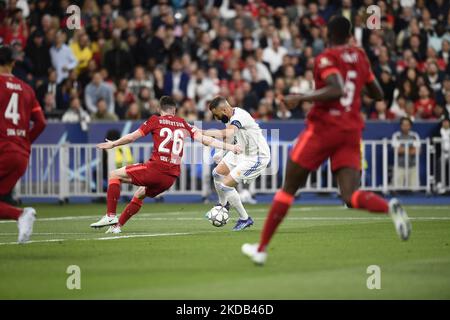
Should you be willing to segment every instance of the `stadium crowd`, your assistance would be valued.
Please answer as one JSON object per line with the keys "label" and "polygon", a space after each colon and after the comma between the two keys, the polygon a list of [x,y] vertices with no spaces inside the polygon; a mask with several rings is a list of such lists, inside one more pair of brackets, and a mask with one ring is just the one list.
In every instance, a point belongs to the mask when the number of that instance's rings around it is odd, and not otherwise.
{"label": "stadium crowd", "polygon": [[[35,0],[0,0],[0,44],[12,45],[17,60],[13,73],[33,86],[48,119],[67,122],[114,121],[121,119],[139,120],[157,112],[157,99],[165,94],[174,96],[181,106],[179,113],[188,120],[209,120],[211,116],[206,107],[208,101],[218,94],[228,97],[231,104],[241,106],[261,120],[304,118],[312,106],[305,102],[298,110],[288,111],[279,99],[280,94],[299,93],[314,89],[313,72],[314,58],[326,48],[326,21],[335,14],[343,15],[352,21],[354,28],[354,43],[365,48],[375,74],[385,91],[385,101],[375,102],[363,96],[362,114],[365,118],[375,120],[399,119],[405,117],[412,119],[442,119],[450,114],[450,2],[445,0],[391,0],[386,1],[364,0],[271,1],[253,0],[134,0],[130,1],[116,0],[53,1]],[[81,29],[69,30],[66,23],[69,17],[65,10],[73,3],[81,8]],[[381,10],[381,29],[369,29],[366,24],[371,15],[365,9],[375,3]]]}

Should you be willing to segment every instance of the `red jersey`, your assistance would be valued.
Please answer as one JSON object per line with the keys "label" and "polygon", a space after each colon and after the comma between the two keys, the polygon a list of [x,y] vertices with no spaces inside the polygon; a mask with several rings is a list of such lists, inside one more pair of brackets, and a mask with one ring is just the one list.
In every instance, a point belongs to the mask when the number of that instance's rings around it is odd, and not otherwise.
{"label": "red jersey", "polygon": [[344,80],[344,94],[339,100],[329,101],[315,102],[313,108],[309,113],[307,119],[313,126],[322,126],[327,129],[332,128],[343,130],[349,130],[362,129],[364,126],[363,120],[360,114],[361,94],[363,87],[368,83],[372,82],[375,78],[371,70],[369,61],[364,51],[357,47],[347,45],[326,49],[323,53],[316,57],[314,65],[314,75],[316,90],[326,86],[325,79],[332,74],[340,74]]}
{"label": "red jersey", "polygon": [[434,119],[435,117],[434,113],[433,111],[436,105],[435,101],[430,98],[426,98],[428,99],[420,99],[416,101],[414,107],[416,116],[418,113],[422,119]]}
{"label": "red jersey", "polygon": [[[33,89],[24,82],[10,74],[0,74],[0,150],[4,151],[15,152],[28,156],[30,151],[31,144],[45,127],[45,120],[40,106],[35,96]],[[30,121],[34,122],[33,129],[30,128]]]}
{"label": "red jersey", "polygon": [[170,115],[160,116],[153,115],[139,127],[139,129],[143,135],[152,134],[154,144],[151,158],[150,161],[158,162],[160,170],[162,171],[175,176],[179,176],[180,172],[180,166],[184,148],[184,139],[189,136],[193,139],[196,130],[183,119],[179,117]]}

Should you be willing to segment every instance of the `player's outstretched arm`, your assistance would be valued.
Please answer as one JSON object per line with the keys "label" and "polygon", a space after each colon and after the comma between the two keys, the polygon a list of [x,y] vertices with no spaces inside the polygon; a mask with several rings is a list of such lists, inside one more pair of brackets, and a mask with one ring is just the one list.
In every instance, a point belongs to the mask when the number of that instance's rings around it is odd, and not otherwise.
{"label": "player's outstretched arm", "polygon": [[335,73],[328,76],[325,80],[326,86],[320,89],[311,92],[306,94],[296,95],[290,95],[284,98],[284,102],[289,109],[297,108],[300,102],[307,101],[323,101],[336,100],[340,98],[344,95],[344,84],[341,74]]}
{"label": "player's outstretched arm", "polygon": [[206,146],[210,146],[215,148],[227,150],[232,152],[236,154],[238,154],[242,153],[242,150],[240,146],[227,143],[217,140],[209,136],[205,135],[200,131],[197,131],[194,136],[194,140],[201,142],[202,144]]}
{"label": "player's outstretched arm", "polygon": [[202,130],[204,131],[202,132],[204,136],[213,137],[213,138],[222,139],[231,137],[235,134],[238,129],[235,125],[229,124],[226,128],[221,130],[217,129]]}
{"label": "player's outstretched arm", "polygon": [[124,136],[117,140],[113,141],[106,139],[104,140],[107,141],[99,144],[97,144],[97,148],[102,149],[111,149],[115,147],[128,144],[133,142],[144,135],[142,133],[140,130],[137,130]]}

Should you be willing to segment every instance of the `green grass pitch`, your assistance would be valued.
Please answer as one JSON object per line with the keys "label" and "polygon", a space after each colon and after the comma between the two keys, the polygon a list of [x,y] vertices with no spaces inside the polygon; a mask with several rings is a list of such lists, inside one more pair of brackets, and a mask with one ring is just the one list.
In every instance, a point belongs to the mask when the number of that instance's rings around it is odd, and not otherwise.
{"label": "green grass pitch", "polygon": [[[103,234],[105,230],[93,230],[88,225],[96,221],[104,211],[104,205],[36,205],[39,219],[36,223],[32,243],[16,246],[17,230],[15,222],[0,221],[0,299],[450,299],[450,207],[424,206],[407,208],[414,224],[411,240],[403,242],[398,239],[391,221],[387,216],[373,215],[336,206],[294,206],[272,242],[266,267],[257,267],[239,252],[243,242],[257,242],[267,210],[267,205],[247,206],[249,212],[255,219],[255,227],[241,232],[232,232],[233,219],[223,228],[212,227],[203,215],[211,206],[188,204],[153,204],[149,203],[124,227],[121,236]],[[81,270],[81,290],[68,290],[65,284],[69,276],[66,272],[68,265],[78,265]],[[369,290],[366,285],[369,265],[378,265],[381,269],[381,290]],[[232,218],[236,219],[236,213],[232,211]]]}

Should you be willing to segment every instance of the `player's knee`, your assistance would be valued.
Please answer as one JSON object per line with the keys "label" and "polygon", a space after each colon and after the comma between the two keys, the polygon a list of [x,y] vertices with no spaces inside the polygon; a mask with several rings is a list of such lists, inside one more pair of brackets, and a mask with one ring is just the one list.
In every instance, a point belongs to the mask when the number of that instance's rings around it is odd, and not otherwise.
{"label": "player's knee", "polygon": [[230,192],[234,190],[234,187],[226,185],[225,183],[221,183],[220,186],[221,190],[225,192]]}
{"label": "player's knee", "polygon": [[146,190],[146,188],[144,187],[139,187],[134,194],[134,197],[140,199],[141,199],[145,198]]}
{"label": "player's knee", "polygon": [[215,180],[219,180],[224,178],[224,176],[217,171],[217,168],[214,168],[212,172],[213,177]]}

